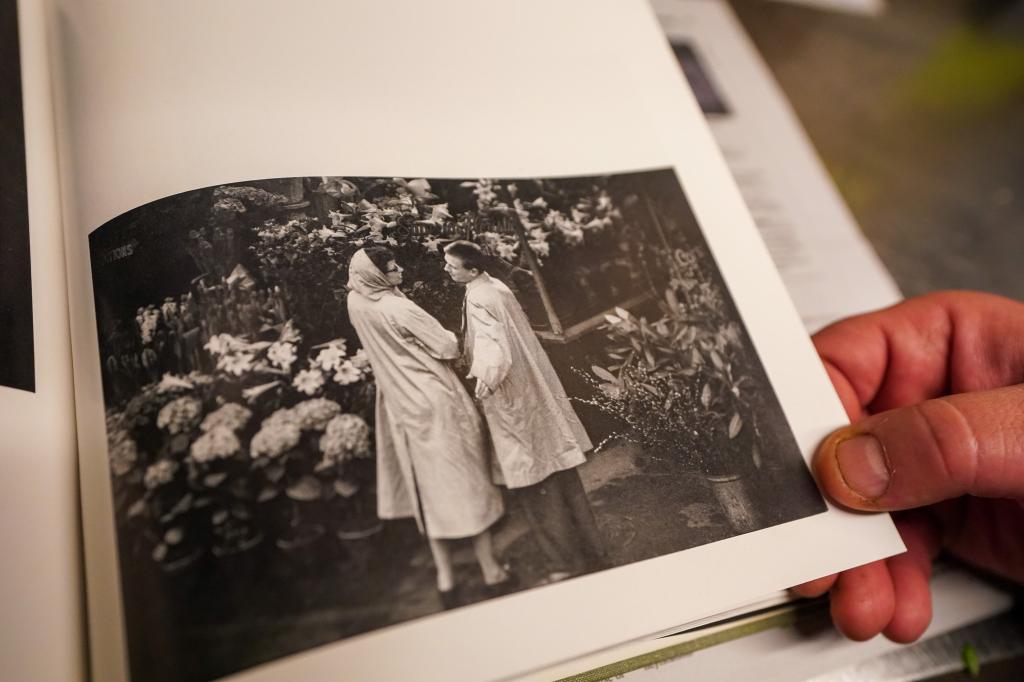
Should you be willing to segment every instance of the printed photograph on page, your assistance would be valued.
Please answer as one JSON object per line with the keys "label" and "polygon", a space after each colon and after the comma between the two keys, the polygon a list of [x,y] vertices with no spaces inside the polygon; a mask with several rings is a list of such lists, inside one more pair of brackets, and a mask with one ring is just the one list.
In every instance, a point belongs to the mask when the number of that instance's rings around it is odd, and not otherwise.
{"label": "printed photograph on page", "polygon": [[198,679],[230,674],[298,651],[476,603],[685,550],[817,514],[826,510],[674,171],[663,169],[598,176],[525,178],[309,177],[245,181],[185,192],[136,208],[93,231],[90,246],[129,662],[133,679]]}
{"label": "printed photograph on page", "polygon": [[0,386],[29,391],[35,391],[34,346],[26,166],[16,1],[0,2],[0,179],[4,188],[0,203]]}

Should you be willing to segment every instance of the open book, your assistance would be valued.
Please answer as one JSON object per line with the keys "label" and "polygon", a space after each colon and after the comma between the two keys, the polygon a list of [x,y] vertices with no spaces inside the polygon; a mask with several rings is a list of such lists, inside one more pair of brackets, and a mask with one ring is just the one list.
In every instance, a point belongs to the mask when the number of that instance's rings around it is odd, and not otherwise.
{"label": "open book", "polygon": [[844,415],[650,8],[642,2],[403,3],[66,1],[19,6],[32,273],[16,284],[32,300],[33,390],[0,388],[4,450],[4,543],[12,558],[3,586],[14,677],[116,679],[500,679],[706,619],[798,582],[901,551],[889,518],[852,515],[827,506],[812,483],[805,459]]}

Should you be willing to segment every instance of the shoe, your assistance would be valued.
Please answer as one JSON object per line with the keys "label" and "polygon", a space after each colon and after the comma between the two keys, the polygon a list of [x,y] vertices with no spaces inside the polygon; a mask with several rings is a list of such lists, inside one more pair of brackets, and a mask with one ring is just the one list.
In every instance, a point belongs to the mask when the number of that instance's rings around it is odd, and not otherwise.
{"label": "shoe", "polygon": [[538,586],[551,584],[563,581],[578,575],[568,571],[555,571],[550,573],[544,578],[537,583]]}
{"label": "shoe", "polygon": [[503,565],[506,576],[503,580],[493,583],[485,583],[484,587],[487,594],[488,598],[492,598],[505,595],[515,591],[519,588],[520,584],[517,575],[513,572],[508,564]]}
{"label": "shoe", "polygon": [[450,610],[456,608],[461,605],[459,602],[456,586],[448,590],[437,590],[442,606],[444,610]]}

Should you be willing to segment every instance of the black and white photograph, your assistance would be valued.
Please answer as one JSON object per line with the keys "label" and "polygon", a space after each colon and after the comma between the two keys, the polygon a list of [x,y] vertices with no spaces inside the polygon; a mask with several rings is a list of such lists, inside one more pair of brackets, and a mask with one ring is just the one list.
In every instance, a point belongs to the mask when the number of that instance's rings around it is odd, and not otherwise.
{"label": "black and white photograph", "polygon": [[193,680],[223,676],[300,651],[527,590],[548,589],[603,571],[733,538],[827,511],[675,172],[669,168],[591,176],[518,178],[306,177],[245,181],[193,190],[148,203],[103,224],[89,238],[128,658],[132,680]]}
{"label": "black and white photograph", "polygon": [[17,8],[15,0],[2,0],[0,4],[0,176],[4,189],[0,199],[0,385],[27,391],[35,391],[34,348],[31,275],[27,193],[26,162],[17,22]]}
{"label": "black and white photograph", "polygon": [[727,116],[732,113],[715,82],[695,48],[689,42],[673,41],[671,47],[690,87],[703,113],[707,116]]}

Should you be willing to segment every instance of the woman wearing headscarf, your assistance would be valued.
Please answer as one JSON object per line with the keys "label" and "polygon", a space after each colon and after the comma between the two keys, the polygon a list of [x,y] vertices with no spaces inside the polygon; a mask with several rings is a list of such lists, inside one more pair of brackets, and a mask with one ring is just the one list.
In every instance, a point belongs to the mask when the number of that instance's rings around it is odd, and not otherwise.
{"label": "woman wearing headscarf", "polygon": [[455,581],[447,539],[470,537],[486,584],[492,586],[504,585],[510,577],[494,557],[489,527],[503,514],[502,497],[491,479],[482,421],[471,398],[445,361],[459,357],[457,337],[397,289],[403,273],[389,248],[371,247],[357,251],[350,260],[347,306],[350,319],[373,369],[377,389],[376,410],[376,440],[378,499],[378,513],[381,519],[415,518],[422,534],[427,537],[437,572],[437,586],[446,608],[454,604]]}

